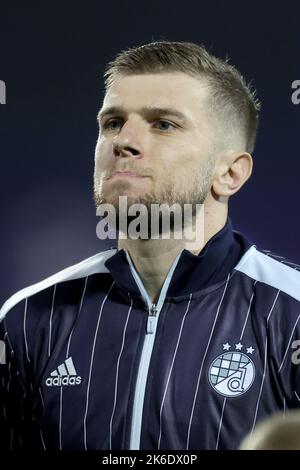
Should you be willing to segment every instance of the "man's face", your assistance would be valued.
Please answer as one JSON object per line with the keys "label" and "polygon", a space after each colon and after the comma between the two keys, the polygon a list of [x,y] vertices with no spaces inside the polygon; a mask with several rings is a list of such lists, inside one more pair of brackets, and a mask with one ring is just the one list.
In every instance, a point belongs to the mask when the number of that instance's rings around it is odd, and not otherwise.
{"label": "man's face", "polygon": [[106,94],[99,116],[100,131],[95,153],[94,196],[97,207],[100,203],[112,203],[117,210],[119,196],[128,196],[128,204],[143,203],[148,207],[152,203],[181,203],[202,204],[210,190],[214,169],[214,129],[209,119],[208,102],[208,89],[207,84],[180,72],[170,73],[121,76],[116,80]]}

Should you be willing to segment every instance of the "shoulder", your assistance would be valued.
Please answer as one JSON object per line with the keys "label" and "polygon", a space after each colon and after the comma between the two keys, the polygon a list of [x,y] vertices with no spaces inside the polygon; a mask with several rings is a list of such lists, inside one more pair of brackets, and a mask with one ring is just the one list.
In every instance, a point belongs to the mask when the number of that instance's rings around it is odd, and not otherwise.
{"label": "shoulder", "polygon": [[61,283],[83,279],[93,274],[100,273],[107,273],[109,272],[105,265],[105,261],[115,254],[117,250],[115,249],[111,249],[106,251],[101,252],[78,263],[60,271],[42,281],[27,287],[19,291],[10,297],[3,305],[0,310],[0,322],[6,317],[7,313],[28,299],[34,296],[40,296],[49,292],[56,286]]}
{"label": "shoulder", "polygon": [[256,246],[252,246],[244,255],[236,266],[235,270],[243,273],[249,277],[259,282],[284,292],[300,302],[300,265],[290,261],[285,258],[274,253],[268,250],[259,250]]}

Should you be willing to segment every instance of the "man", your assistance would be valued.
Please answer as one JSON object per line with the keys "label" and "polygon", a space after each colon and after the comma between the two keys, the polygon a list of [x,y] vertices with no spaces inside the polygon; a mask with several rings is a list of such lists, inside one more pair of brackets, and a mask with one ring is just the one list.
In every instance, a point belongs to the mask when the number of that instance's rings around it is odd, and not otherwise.
{"label": "man", "polygon": [[256,427],[254,432],[246,436],[246,438],[241,442],[240,450],[300,450],[300,410],[289,412],[283,415],[280,413],[275,414],[270,417],[263,420]]}
{"label": "man", "polygon": [[[5,342],[6,364],[2,366],[2,443],[13,448],[78,449],[237,449],[243,438],[262,417],[300,405],[298,368],[291,360],[293,339],[299,337],[300,297],[300,275],[295,266],[261,251],[240,233],[233,231],[228,214],[228,201],[251,176],[259,107],[254,95],[236,69],[194,43],[161,41],[123,51],[107,67],[105,74],[106,93],[98,117],[100,129],[96,150],[94,184],[96,205],[109,204],[116,208],[120,228],[119,200],[126,195],[128,204],[140,203],[150,210],[154,204],[204,204],[204,237],[195,249],[189,250],[185,238],[119,238],[118,250],[107,250],[18,293],[6,302],[1,311],[1,338]],[[193,225],[198,213],[193,212]]]}

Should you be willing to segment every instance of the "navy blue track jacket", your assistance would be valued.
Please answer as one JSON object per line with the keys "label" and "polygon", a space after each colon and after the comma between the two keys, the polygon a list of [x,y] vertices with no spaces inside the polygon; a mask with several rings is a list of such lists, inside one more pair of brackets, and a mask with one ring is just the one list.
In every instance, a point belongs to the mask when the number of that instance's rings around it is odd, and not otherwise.
{"label": "navy blue track jacket", "polygon": [[14,295],[1,308],[0,339],[5,342],[1,358],[0,446],[9,448],[54,449],[102,449],[109,450],[138,449],[155,450],[236,449],[246,434],[251,431],[259,420],[275,412],[300,407],[300,382],[295,339],[300,340],[300,268],[281,258],[259,249],[238,232],[234,231],[229,218],[225,227],[212,237],[197,257],[184,249],[172,265],[156,304],[152,305],[127,251],[114,249],[102,252]]}

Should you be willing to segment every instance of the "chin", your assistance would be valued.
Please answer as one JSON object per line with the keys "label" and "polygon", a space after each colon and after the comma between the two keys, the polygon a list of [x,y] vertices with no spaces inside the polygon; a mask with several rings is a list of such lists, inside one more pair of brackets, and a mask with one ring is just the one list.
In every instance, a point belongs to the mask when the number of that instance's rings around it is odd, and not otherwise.
{"label": "chin", "polygon": [[144,196],[142,195],[144,194],[136,194],[132,191],[122,191],[118,192],[114,192],[116,193],[111,192],[108,194],[103,194],[101,199],[102,203],[105,203],[113,205],[116,209],[119,208],[119,198],[122,197],[127,197],[127,207],[129,208],[132,204],[139,203],[139,199]]}

